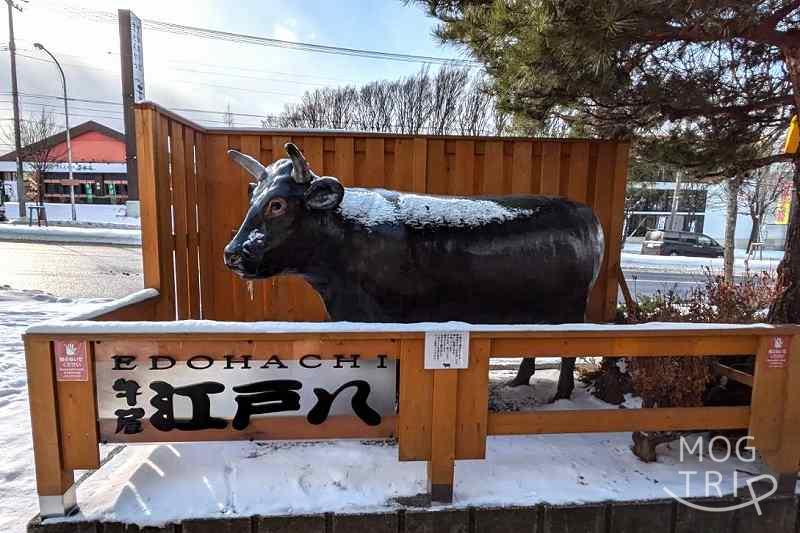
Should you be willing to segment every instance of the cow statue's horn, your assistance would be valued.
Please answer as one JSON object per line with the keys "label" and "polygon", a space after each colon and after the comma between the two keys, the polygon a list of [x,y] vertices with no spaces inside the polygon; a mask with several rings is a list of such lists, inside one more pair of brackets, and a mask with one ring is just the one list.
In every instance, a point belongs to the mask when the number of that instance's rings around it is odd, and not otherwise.
{"label": "cow statue's horn", "polygon": [[231,149],[226,152],[230,158],[241,166],[259,182],[267,178],[268,177],[268,173],[266,169],[259,161],[252,157],[241,153],[235,150]]}
{"label": "cow statue's horn", "polygon": [[292,143],[286,143],[284,147],[293,164],[293,179],[298,183],[304,184],[313,181],[317,176],[310,170],[308,163],[299,148]]}

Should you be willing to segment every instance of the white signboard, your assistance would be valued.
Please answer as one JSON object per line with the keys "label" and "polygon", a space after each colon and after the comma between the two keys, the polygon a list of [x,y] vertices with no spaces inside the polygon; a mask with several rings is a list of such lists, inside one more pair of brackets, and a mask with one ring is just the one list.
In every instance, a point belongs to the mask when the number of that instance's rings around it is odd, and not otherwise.
{"label": "white signboard", "polygon": [[424,369],[464,369],[468,368],[469,355],[469,332],[449,331],[434,331],[425,333],[425,346]]}
{"label": "white signboard", "polygon": [[120,354],[96,363],[98,411],[101,421],[114,420],[114,425],[101,424],[101,440],[119,442],[121,436],[141,433],[151,426],[155,432],[149,435],[157,440],[157,432],[177,432],[231,428],[235,431],[245,430],[256,419],[291,416],[305,417],[311,425],[323,424],[330,415],[355,415],[368,427],[380,424],[382,417],[394,414],[396,374],[396,361],[382,354],[372,359],[353,354],[324,358],[311,353],[298,359],[283,359],[279,355],[227,356],[225,360],[215,360],[205,354],[183,359],[165,354],[144,357]]}
{"label": "white signboard", "polygon": [[133,92],[134,102],[138,103],[145,100],[142,39],[141,20],[131,12],[130,16],[131,24],[130,32],[131,36],[131,43],[133,75]]}

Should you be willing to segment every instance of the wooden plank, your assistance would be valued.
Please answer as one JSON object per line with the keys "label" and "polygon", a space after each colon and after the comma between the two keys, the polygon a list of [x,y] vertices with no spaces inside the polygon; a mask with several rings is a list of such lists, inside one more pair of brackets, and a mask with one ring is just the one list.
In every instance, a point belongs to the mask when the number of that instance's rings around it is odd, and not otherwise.
{"label": "wooden plank", "polygon": [[473,141],[463,140],[456,141],[455,168],[453,179],[449,185],[449,194],[463,196],[474,195],[474,177],[475,147]]}
{"label": "wooden plank", "polygon": [[749,433],[754,439],[756,447],[763,452],[774,452],[780,447],[784,415],[787,373],[787,369],[770,366],[767,359],[772,340],[772,337],[762,337],[759,342],[755,368],[751,402],[752,409],[749,426]]}
{"label": "wooden plank", "polygon": [[545,356],[549,355],[570,356],[672,356],[745,355],[756,353],[758,346],[758,338],[695,332],[694,336],[679,336],[666,333],[659,335],[621,337],[623,336],[593,337],[566,335],[550,338],[539,338],[534,342],[529,338],[494,338],[491,351],[493,357]]}
{"label": "wooden plank", "polygon": [[587,193],[587,183],[589,168],[589,142],[576,142],[571,145],[570,150],[569,176],[568,180],[567,193],[568,198],[582,203],[586,201]]}
{"label": "wooden plank", "polygon": [[[266,320],[264,302],[269,285],[260,281],[241,281],[245,288],[242,305],[243,311],[243,320],[248,321]],[[258,159],[261,152],[261,137],[245,136],[241,138],[241,152],[254,158]],[[243,220],[249,208],[249,196],[242,191],[239,203],[240,218]],[[255,180],[250,175],[243,171],[241,176],[243,191],[247,191],[250,183]],[[321,140],[319,137],[319,152],[318,156],[321,161]]]}
{"label": "wooden plank", "polygon": [[513,144],[513,156],[512,171],[511,194],[530,194],[533,190],[531,179],[532,151],[532,143],[525,141],[515,141]]}
{"label": "wooden plank", "polygon": [[401,353],[399,387],[399,420],[398,427],[399,449],[399,461],[407,461],[428,460],[431,455],[431,444],[433,388],[433,373],[424,370],[424,340],[402,340],[401,345]]}
{"label": "wooden plank", "polygon": [[158,240],[160,263],[159,262],[161,284],[159,290],[161,296],[159,315],[161,320],[174,320],[176,316],[176,287],[173,252],[174,248],[174,233],[172,219],[172,187],[170,171],[170,163],[168,143],[169,131],[169,122],[167,118],[160,115],[157,119],[156,167],[156,181]]}
{"label": "wooden plank", "polygon": [[452,502],[455,459],[456,435],[458,370],[433,370],[433,389],[431,443],[431,456],[427,466],[427,480],[428,490],[433,501],[447,503]]}
{"label": "wooden plank", "polygon": [[504,161],[503,148],[503,143],[499,141],[487,141],[485,145],[483,178],[480,191],[481,194],[490,195],[500,195],[504,194],[504,189],[503,166]]}
{"label": "wooden plank", "polygon": [[[139,180],[142,252],[144,287],[161,289],[161,272],[160,268],[161,260],[158,229],[158,200],[156,182],[156,162],[157,134],[155,121],[156,116],[153,110],[136,108],[136,133]],[[159,317],[162,310],[159,304]]]}
{"label": "wooden plank", "polygon": [[311,170],[318,174],[322,174],[323,172],[324,161],[323,150],[323,141],[322,137],[312,136],[306,136],[303,140],[303,152]]}
{"label": "wooden plank", "polygon": [[427,143],[426,190],[429,194],[446,195],[448,190],[447,160],[445,150],[445,141],[437,138],[428,138]]}
{"label": "wooden plank", "polygon": [[366,156],[364,176],[359,179],[359,183],[366,187],[381,187],[385,186],[384,160],[384,142],[383,138],[366,138]]}
{"label": "wooden plank", "polygon": [[[227,205],[217,216],[217,220],[223,224],[228,230],[228,240],[232,239],[237,233],[242,224],[247,210],[248,199],[247,194],[251,177],[249,173],[227,156],[227,150],[232,149],[242,151],[242,136],[232,134],[227,137],[228,145],[220,156],[224,158],[225,164],[224,172],[228,179]],[[248,313],[251,309],[252,299],[251,295],[252,281],[246,281],[225,267],[220,259],[220,267],[226,275],[226,284],[230,295],[231,319],[235,321],[248,321]],[[222,259],[224,251],[221,251],[218,257]]]}
{"label": "wooden plank", "polygon": [[93,319],[95,321],[153,321],[157,320],[156,307],[158,300],[158,296],[154,298],[131,304],[98,316]]}
{"label": "wooden plank", "polygon": [[[615,234],[610,228],[611,222],[611,211],[613,193],[616,152],[616,146],[611,143],[603,143],[599,146],[598,153],[597,170],[594,180],[595,185],[592,207],[600,222],[605,236],[605,251],[600,272],[590,295],[587,311],[588,321],[597,322],[607,321],[606,299],[608,294],[609,268],[612,252],[620,246],[612,242]],[[614,283],[613,290],[617,288],[618,284]]]}
{"label": "wooden plank", "polygon": [[786,379],[782,425],[780,439],[780,447],[773,452],[767,451],[762,451],[762,455],[772,470],[779,474],[788,474],[792,479],[796,477],[800,460],[800,400],[798,396],[800,392],[800,337],[794,335],[792,339],[786,371],[788,375]]}
{"label": "wooden plank", "polygon": [[386,186],[397,191],[414,192],[414,139],[396,139],[393,163],[392,181]]}
{"label": "wooden plank", "polygon": [[178,340],[116,339],[95,341],[95,356],[97,361],[110,361],[114,355],[127,355],[136,357],[132,364],[146,366],[150,364],[150,356],[155,355],[168,356],[177,361],[184,361],[199,355],[210,358],[215,361],[225,361],[226,357],[233,356],[238,359],[245,355],[252,356],[252,367],[262,363],[274,355],[283,360],[296,360],[310,354],[329,360],[341,356],[345,358],[356,355],[361,359],[373,359],[382,357],[388,360],[401,357],[401,342],[397,339],[356,339],[345,341],[320,338],[302,338],[294,340],[278,339],[220,340],[216,341],[187,339]]}
{"label": "wooden plank", "polygon": [[206,171],[207,197],[205,201],[208,212],[206,223],[211,235],[207,258],[212,280],[212,289],[213,315],[205,317],[217,320],[234,320],[233,307],[232,274],[224,265],[222,261],[224,248],[232,237],[231,228],[226,221],[231,210],[228,202],[220,199],[232,199],[231,176],[227,160],[228,137],[223,135],[214,135],[206,138]]}
{"label": "wooden plank", "polygon": [[170,123],[170,165],[173,191],[172,198],[175,244],[174,256],[175,264],[176,303],[177,318],[181,321],[190,317],[188,259],[188,209],[186,203],[186,190],[187,186],[185,160],[184,136],[183,125],[176,123]]}
{"label": "wooden plank", "polygon": [[87,470],[96,469],[100,466],[97,404],[95,392],[95,369],[91,343],[88,354],[89,358],[88,381],[64,381],[56,382],[57,405],[62,453],[65,468],[69,470]]}
{"label": "wooden plank", "polygon": [[615,163],[611,191],[611,202],[604,207],[608,212],[608,225],[605,236],[607,261],[605,263],[606,286],[605,299],[603,304],[605,321],[613,321],[616,314],[618,295],[617,287],[619,274],[621,270],[621,258],[622,232],[624,220],[625,196],[627,184],[628,152],[628,145],[623,143],[615,146]]}
{"label": "wooden plank", "polygon": [[471,339],[468,369],[458,369],[456,437],[455,459],[485,459],[488,407],[488,390],[489,360],[491,345],[490,339]]}
{"label": "wooden plank", "polygon": [[515,435],[569,433],[592,433],[637,431],[677,431],[723,429],[738,429],[746,427],[751,416],[750,407],[701,407],[679,408],[578,410],[533,411],[506,413],[490,413],[488,419],[488,435]]}
{"label": "wooden plank", "polygon": [[715,363],[713,368],[715,373],[720,376],[724,376],[731,380],[741,383],[750,387],[753,387],[753,375],[747,373],[723,364],[719,362]]}
{"label": "wooden plank", "polygon": [[358,417],[346,415],[332,415],[324,423],[317,425],[310,424],[305,417],[258,417],[252,418],[248,427],[240,431],[233,429],[230,425],[224,429],[214,429],[191,431],[162,431],[155,429],[147,419],[142,420],[143,432],[134,434],[115,433],[117,419],[101,419],[99,423],[101,434],[105,436],[104,443],[150,443],[173,442],[206,442],[233,440],[252,440],[256,441],[353,438],[368,439],[389,439],[395,436],[396,416],[383,416],[379,425],[369,426]]}
{"label": "wooden plank", "polygon": [[198,173],[195,160],[196,144],[195,132],[188,128],[184,128],[184,143],[186,178],[186,185],[185,198],[187,209],[187,266],[189,301],[189,319],[201,319],[200,308],[200,281],[198,221],[197,192]]}
{"label": "wooden plank", "polygon": [[24,337],[29,402],[37,487],[37,491],[40,496],[55,496],[64,494],[74,481],[73,472],[64,465],[61,448],[57,403],[55,374],[51,344],[48,340]]}
{"label": "wooden plank", "polygon": [[561,157],[561,143],[549,141],[542,141],[541,178],[540,194],[545,195],[558,196],[559,192],[559,185]]}
{"label": "wooden plank", "polygon": [[210,192],[210,186],[208,186],[206,136],[202,134],[195,134],[197,174],[198,243],[199,249],[200,287],[200,308],[201,318],[208,319],[213,316],[215,294],[213,282],[214,259],[212,243],[212,226]]}
{"label": "wooden plank", "polygon": [[336,137],[335,142],[335,175],[344,186],[351,186],[355,185],[354,168],[354,141],[352,137]]}
{"label": "wooden plank", "polygon": [[413,140],[413,171],[411,192],[424,193],[428,190],[427,179],[427,139],[415,137]]}

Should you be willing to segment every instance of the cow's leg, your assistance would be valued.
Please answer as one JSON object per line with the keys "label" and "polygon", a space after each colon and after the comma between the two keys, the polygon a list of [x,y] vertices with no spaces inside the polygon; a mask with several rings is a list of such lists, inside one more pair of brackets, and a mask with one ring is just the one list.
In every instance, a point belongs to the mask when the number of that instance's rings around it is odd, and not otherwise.
{"label": "cow's leg", "polygon": [[531,377],[535,374],[535,358],[524,358],[518,369],[516,376],[506,385],[513,387],[524,385],[529,385]]}
{"label": "cow's leg", "polygon": [[574,373],[576,358],[562,358],[560,366],[560,374],[556,393],[552,400],[553,402],[562,399],[569,399],[574,389]]}

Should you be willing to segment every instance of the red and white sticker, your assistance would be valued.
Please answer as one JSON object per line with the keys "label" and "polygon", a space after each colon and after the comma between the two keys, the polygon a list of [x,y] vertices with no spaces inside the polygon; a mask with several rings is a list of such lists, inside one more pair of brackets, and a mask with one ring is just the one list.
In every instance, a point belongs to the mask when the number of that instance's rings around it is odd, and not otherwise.
{"label": "red and white sticker", "polygon": [[788,356],[792,338],[789,336],[777,336],[771,338],[769,348],[767,354],[767,366],[770,368],[786,368],[788,361]]}
{"label": "red and white sticker", "polygon": [[57,381],[88,381],[88,342],[84,341],[54,340],[54,349]]}

